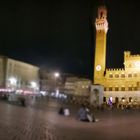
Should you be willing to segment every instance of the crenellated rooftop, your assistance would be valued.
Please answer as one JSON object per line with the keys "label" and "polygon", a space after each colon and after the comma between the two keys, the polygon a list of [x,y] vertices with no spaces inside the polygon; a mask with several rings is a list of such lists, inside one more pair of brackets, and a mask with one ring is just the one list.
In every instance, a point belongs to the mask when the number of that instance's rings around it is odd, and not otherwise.
{"label": "crenellated rooftop", "polygon": [[108,68],[110,69],[106,69],[106,71],[125,71],[124,68]]}

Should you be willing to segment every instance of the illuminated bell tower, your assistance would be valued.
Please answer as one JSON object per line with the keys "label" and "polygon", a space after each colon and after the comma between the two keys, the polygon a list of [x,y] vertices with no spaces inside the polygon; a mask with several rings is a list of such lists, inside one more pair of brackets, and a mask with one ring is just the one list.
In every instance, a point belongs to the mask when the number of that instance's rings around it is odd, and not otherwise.
{"label": "illuminated bell tower", "polygon": [[94,71],[94,84],[102,84],[103,80],[104,80],[104,76],[106,67],[106,38],[108,29],[107,14],[107,10],[105,6],[102,6],[98,8],[98,17],[97,17],[95,22],[96,30],[96,37],[95,54]]}

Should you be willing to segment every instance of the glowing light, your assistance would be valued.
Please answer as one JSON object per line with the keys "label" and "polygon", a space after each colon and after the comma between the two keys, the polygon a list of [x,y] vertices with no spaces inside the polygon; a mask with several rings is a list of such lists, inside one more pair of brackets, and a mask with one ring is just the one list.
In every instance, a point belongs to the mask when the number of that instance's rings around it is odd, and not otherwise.
{"label": "glowing light", "polygon": [[55,72],[54,75],[56,78],[60,76],[61,75],[57,72]]}
{"label": "glowing light", "polygon": [[122,99],[122,102],[125,102],[125,99]]}
{"label": "glowing light", "polygon": [[14,85],[13,84],[15,85],[17,83],[17,79],[13,77],[11,77],[10,79],[9,77],[10,84]]}
{"label": "glowing light", "polygon": [[31,84],[32,89],[33,88],[36,88],[37,87],[37,83],[32,81]]}
{"label": "glowing light", "polygon": [[99,65],[97,65],[96,68],[97,71],[100,71],[101,70],[101,66]]}

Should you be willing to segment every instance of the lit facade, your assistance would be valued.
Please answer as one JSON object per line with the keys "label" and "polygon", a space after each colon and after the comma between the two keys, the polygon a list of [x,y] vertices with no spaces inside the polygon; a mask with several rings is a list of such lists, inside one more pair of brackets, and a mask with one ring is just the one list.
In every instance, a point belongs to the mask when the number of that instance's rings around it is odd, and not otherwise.
{"label": "lit facade", "polygon": [[88,79],[81,78],[75,77],[70,77],[66,79],[65,85],[64,89],[65,87],[65,92],[66,94],[70,94],[76,96],[89,96],[90,92],[91,81]]}
{"label": "lit facade", "polygon": [[64,87],[64,85],[62,81],[62,74],[58,76],[56,74],[58,73],[47,71],[49,70],[42,70],[41,68],[40,73],[40,89],[43,91],[45,91],[49,93],[54,92],[55,92],[56,89],[59,89],[61,92],[61,87]]}
{"label": "lit facade", "polygon": [[39,91],[39,72],[38,74],[39,68],[30,64],[29,64],[19,61],[9,58],[5,56],[0,56],[0,88],[1,90],[8,89],[12,91],[17,91],[21,92],[22,90],[29,91],[29,90],[35,92]]}
{"label": "lit facade", "polygon": [[128,102],[133,100],[138,101],[140,101],[140,92],[139,94],[140,88],[140,55],[132,55],[130,51],[125,51],[124,54],[124,66],[123,68],[113,69],[114,68],[107,69],[106,66],[106,40],[108,28],[107,15],[107,9],[104,7],[99,7],[98,10],[98,16],[95,22],[96,30],[96,41],[95,54],[94,73],[94,84],[99,84],[104,86],[104,98],[105,96],[108,100],[110,97],[112,98],[114,102],[121,101],[124,99]]}

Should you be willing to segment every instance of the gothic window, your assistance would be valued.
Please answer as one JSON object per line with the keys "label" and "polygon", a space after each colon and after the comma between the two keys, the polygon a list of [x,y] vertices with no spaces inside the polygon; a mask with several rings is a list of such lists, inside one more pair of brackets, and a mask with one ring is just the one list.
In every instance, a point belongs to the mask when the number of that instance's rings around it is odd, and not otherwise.
{"label": "gothic window", "polygon": [[125,102],[125,98],[123,96],[121,100],[123,101],[121,102]]}
{"label": "gothic window", "polygon": [[119,78],[119,74],[115,74],[115,78]]}
{"label": "gothic window", "polygon": [[132,97],[129,97],[129,102],[133,101],[132,100]]}
{"label": "gothic window", "polygon": [[113,78],[113,75],[111,74],[109,74],[109,78]]}
{"label": "gothic window", "polygon": [[121,78],[125,78],[125,74],[121,74]]}
{"label": "gothic window", "polygon": [[115,97],[115,103],[118,103],[119,102],[119,98],[117,97]]}
{"label": "gothic window", "polygon": [[119,91],[119,88],[117,87],[115,87],[115,91]]}
{"label": "gothic window", "polygon": [[132,77],[132,74],[128,74],[128,77]]}
{"label": "gothic window", "polygon": [[121,91],[125,91],[125,87],[121,87]]}
{"label": "gothic window", "polygon": [[128,87],[128,90],[131,91],[132,91],[132,87]]}
{"label": "gothic window", "polygon": [[112,87],[109,87],[109,91],[112,91]]}
{"label": "gothic window", "polygon": [[103,12],[101,12],[100,15],[101,19],[103,16]]}

